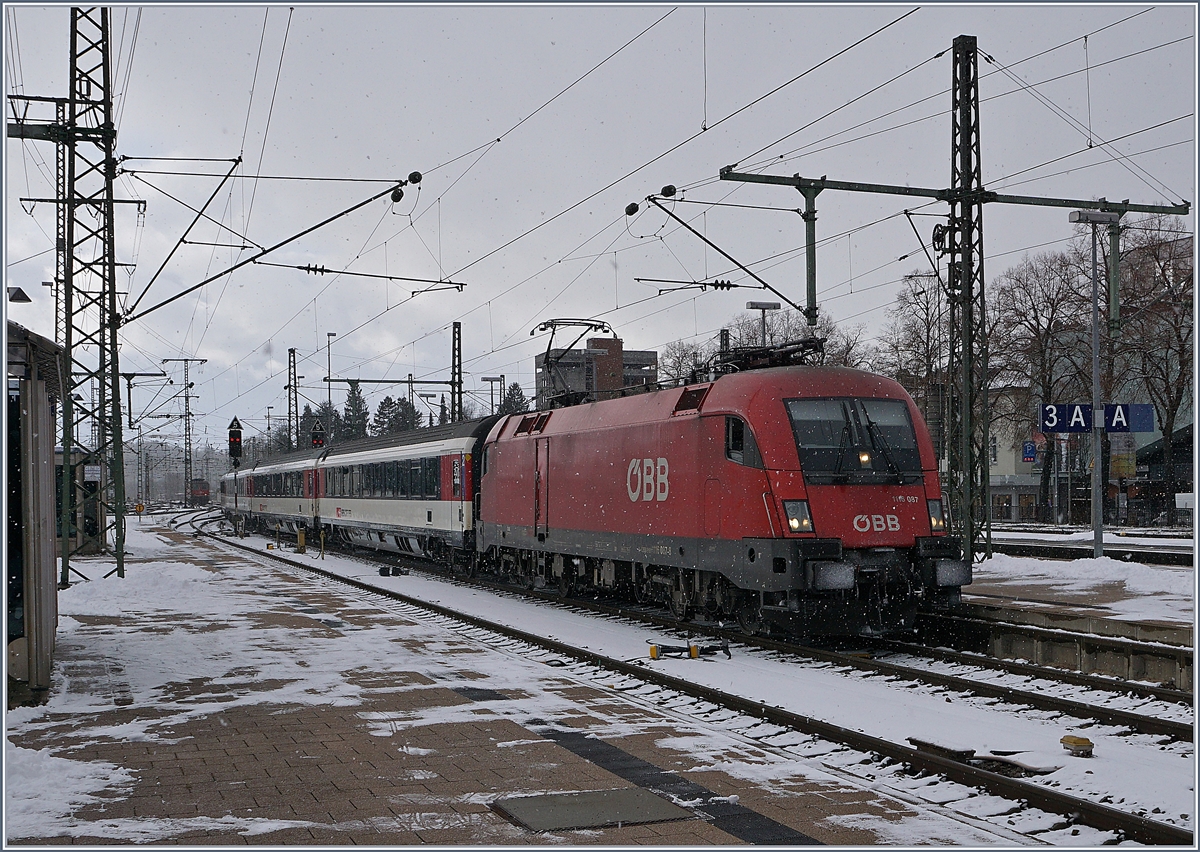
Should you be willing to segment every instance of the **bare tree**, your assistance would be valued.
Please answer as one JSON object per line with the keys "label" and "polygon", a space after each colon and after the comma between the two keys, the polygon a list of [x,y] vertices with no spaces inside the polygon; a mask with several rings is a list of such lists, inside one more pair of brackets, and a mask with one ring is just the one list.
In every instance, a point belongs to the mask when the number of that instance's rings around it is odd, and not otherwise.
{"label": "bare tree", "polygon": [[[1013,390],[999,402],[996,416],[1014,424],[1031,420],[1033,406],[1042,403],[1068,402],[1070,397],[1085,395],[1090,385],[1081,369],[1080,350],[1089,351],[1090,318],[1084,319],[1077,264],[1064,252],[1052,252],[1024,258],[1018,265],[1005,271],[992,283],[992,314],[999,332],[990,343],[990,365],[1000,379],[998,383]],[[1048,522],[1052,465],[1049,456],[1043,464],[1039,500],[1043,520]]]}
{"label": "bare tree", "polygon": [[897,297],[876,352],[873,369],[895,379],[909,391],[929,426],[936,448],[940,454],[944,445],[947,392],[948,326],[949,312],[939,279],[930,271],[915,271],[905,277],[905,284]]}
{"label": "bare tree", "polygon": [[658,365],[660,382],[680,383],[685,381],[702,366],[709,356],[704,345],[686,341],[674,341],[665,345],[659,353]]}
{"label": "bare tree", "polygon": [[1154,215],[1133,223],[1124,230],[1125,244],[1121,265],[1121,292],[1124,309],[1120,346],[1130,353],[1134,374],[1153,405],[1163,435],[1164,473],[1167,521],[1175,524],[1175,495],[1177,487],[1172,440],[1181,418],[1191,413],[1193,391],[1194,345],[1193,323],[1194,295],[1193,240],[1177,217]]}

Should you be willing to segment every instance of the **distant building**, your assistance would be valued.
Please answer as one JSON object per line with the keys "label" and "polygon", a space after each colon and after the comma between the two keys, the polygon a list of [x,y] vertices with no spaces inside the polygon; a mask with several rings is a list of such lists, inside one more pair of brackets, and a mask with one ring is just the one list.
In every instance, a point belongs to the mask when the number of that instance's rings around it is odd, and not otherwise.
{"label": "distant building", "polygon": [[584,349],[552,349],[549,353],[549,366],[544,352],[535,356],[536,405],[539,410],[558,405],[613,398],[632,391],[637,392],[658,382],[658,353],[654,351],[627,351],[623,349],[623,341],[618,338],[591,338]]}

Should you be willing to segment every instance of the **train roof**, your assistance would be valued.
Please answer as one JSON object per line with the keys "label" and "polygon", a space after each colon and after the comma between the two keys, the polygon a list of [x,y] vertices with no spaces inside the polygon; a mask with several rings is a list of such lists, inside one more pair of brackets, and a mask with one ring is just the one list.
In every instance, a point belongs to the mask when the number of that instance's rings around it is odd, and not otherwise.
{"label": "train roof", "polygon": [[[481,439],[500,417],[491,416],[483,418],[432,427],[420,428],[398,433],[335,444],[327,447],[296,452],[259,460],[254,466],[242,468],[239,473],[243,475],[249,474],[306,469],[311,467],[313,462],[319,460],[335,463],[341,457],[426,444],[436,444],[471,438]],[[234,475],[232,470],[224,476]]]}
{"label": "train roof", "polygon": [[[811,396],[826,397],[865,396],[911,400],[900,383],[886,377],[852,368],[798,365],[757,369],[724,374],[709,381],[561,408],[515,415],[493,431],[492,438],[528,431],[550,434],[562,431],[585,431],[615,426],[660,421],[676,415],[698,413],[745,412],[770,399]],[[534,421],[526,424],[526,419],[550,415],[539,429]]]}
{"label": "train roof", "polygon": [[500,416],[490,416],[483,418],[431,427],[420,428],[398,433],[335,444],[315,453],[313,457],[318,457],[325,452],[327,460],[332,460],[338,456],[384,449],[396,448],[419,444],[436,443],[466,438],[482,438]]}

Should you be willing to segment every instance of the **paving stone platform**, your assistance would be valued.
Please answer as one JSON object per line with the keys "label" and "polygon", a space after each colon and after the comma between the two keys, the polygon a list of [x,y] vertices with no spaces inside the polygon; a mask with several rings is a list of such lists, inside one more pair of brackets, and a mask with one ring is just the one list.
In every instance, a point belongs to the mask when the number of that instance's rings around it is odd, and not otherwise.
{"label": "paving stone platform", "polygon": [[[134,540],[126,580],[104,579],[119,595],[79,606],[65,593],[53,693],[44,708],[25,709],[8,733],[11,745],[111,768],[112,781],[33,828],[10,817],[8,845],[180,844],[185,845],[605,845],[876,844],[895,837],[871,828],[923,817],[902,801],[800,762],[784,772],[748,741],[730,737],[717,755],[690,753],[687,738],[721,736],[634,697],[575,679],[561,668],[499,660],[500,651],[407,616],[379,609],[347,592],[229,552],[183,533],[155,530],[163,550]],[[491,807],[501,798],[643,788],[688,810],[687,819],[535,832]],[[187,592],[156,598],[138,593],[139,582],[169,583],[175,572],[187,573]],[[932,819],[928,843],[957,843],[954,821]],[[520,678],[497,673],[524,664]],[[10,771],[10,815],[16,781]]]}

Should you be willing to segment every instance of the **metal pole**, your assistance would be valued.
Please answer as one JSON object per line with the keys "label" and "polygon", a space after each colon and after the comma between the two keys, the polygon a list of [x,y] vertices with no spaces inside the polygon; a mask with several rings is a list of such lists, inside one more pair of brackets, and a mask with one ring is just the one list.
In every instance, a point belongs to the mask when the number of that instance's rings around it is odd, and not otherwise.
{"label": "metal pole", "polygon": [[332,436],[332,417],[333,413],[331,391],[331,339],[337,335],[333,332],[327,332],[327,374],[326,378],[327,388],[327,411],[326,438],[327,442]]}
{"label": "metal pole", "polygon": [[1101,459],[1104,415],[1100,392],[1099,323],[1099,294],[1097,248],[1097,225],[1093,223],[1091,227],[1092,235],[1092,412],[1093,416],[1092,433],[1092,451],[1091,512],[1094,535],[1094,557],[1103,556],[1103,510],[1101,493],[1102,463]]}
{"label": "metal pole", "polygon": [[1102,442],[1105,425],[1103,404],[1100,393],[1099,319],[1098,238],[1097,226],[1103,224],[1118,226],[1121,216],[1120,212],[1102,211],[1073,211],[1069,218],[1072,223],[1090,224],[1092,235],[1092,450],[1091,514],[1094,537],[1094,557],[1103,556],[1103,518],[1102,479],[1103,475]]}

